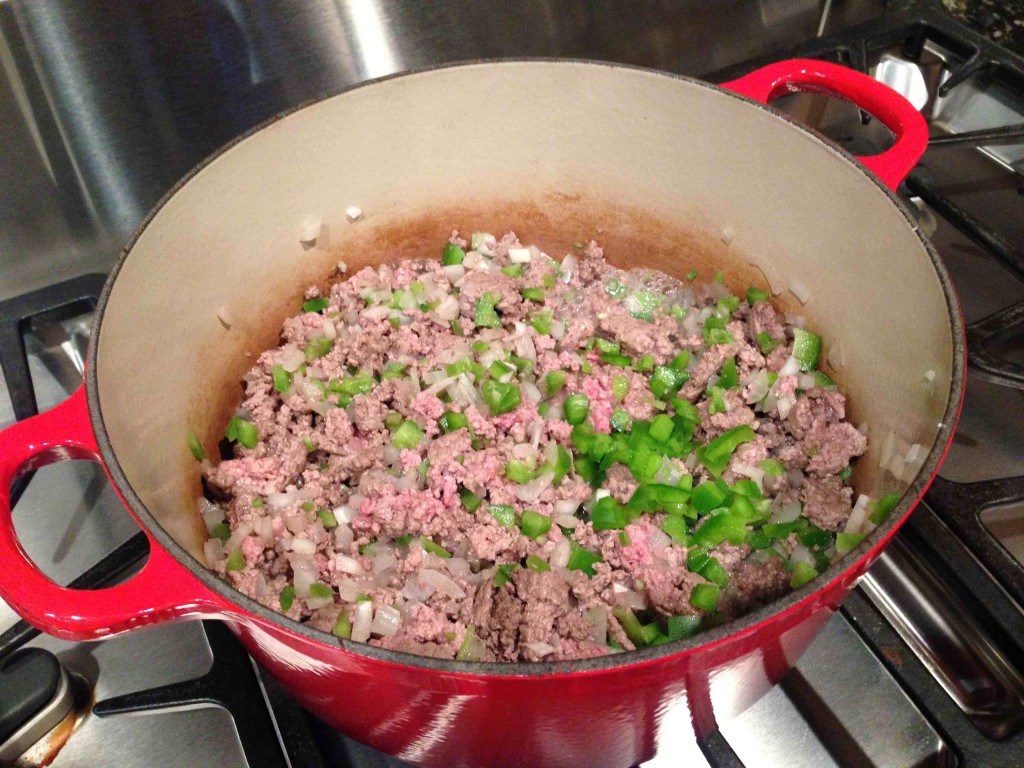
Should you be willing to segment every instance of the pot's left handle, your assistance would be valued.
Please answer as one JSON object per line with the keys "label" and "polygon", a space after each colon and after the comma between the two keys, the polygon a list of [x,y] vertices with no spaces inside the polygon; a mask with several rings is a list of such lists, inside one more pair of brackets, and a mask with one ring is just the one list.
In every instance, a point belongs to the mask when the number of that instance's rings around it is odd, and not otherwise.
{"label": "pot's left handle", "polygon": [[876,118],[896,136],[894,145],[878,155],[856,157],[893,191],[919,161],[928,144],[928,130],[926,122],[918,110],[904,97],[886,85],[867,75],[843,66],[813,59],[791,59],[767,65],[731,82],[722,83],[721,87],[766,104],[779,95],[795,91],[821,91],[834,93],[847,99]]}
{"label": "pot's left handle", "polygon": [[150,554],[142,570],[126,582],[112,587],[94,590],[74,590],[57,585],[33,563],[18,540],[13,523],[10,501],[10,485],[22,474],[57,461],[73,459],[101,460],[89,418],[84,385],[55,409],[15,424],[0,433],[0,596],[24,619],[49,634],[71,640],[100,639],[146,625],[181,617],[219,614],[222,604],[219,598],[196,580],[150,536]]}

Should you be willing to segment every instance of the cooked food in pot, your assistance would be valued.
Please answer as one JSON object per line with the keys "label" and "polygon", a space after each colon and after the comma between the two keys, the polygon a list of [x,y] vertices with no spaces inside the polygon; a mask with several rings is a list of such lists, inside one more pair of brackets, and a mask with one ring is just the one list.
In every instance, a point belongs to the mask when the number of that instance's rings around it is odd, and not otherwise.
{"label": "cooked food in pot", "polygon": [[329,295],[310,287],[300,313],[284,322],[280,346],[263,353],[245,377],[245,396],[226,430],[235,456],[205,468],[202,513],[211,536],[204,550],[210,567],[260,603],[337,636],[421,655],[460,660],[533,661],[591,657],[666,642],[726,621],[809,581],[883,519],[896,499],[853,501],[851,461],[866,450],[866,437],[845,419],[845,398],[819,367],[822,340],[797,317],[781,315],[758,287],[733,296],[719,274],[705,283],[693,269],[681,280],[654,271],[613,269],[593,241],[558,262],[509,235],[473,234],[469,243],[454,231],[439,260],[408,260],[361,271],[332,285]]}

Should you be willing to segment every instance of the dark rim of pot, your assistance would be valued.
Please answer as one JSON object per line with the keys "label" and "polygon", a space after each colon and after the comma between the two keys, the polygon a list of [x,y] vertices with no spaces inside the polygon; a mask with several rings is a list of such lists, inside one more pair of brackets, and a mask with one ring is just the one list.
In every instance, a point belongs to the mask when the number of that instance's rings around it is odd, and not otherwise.
{"label": "dark rim of pot", "polygon": [[512,58],[458,62],[417,69],[366,81],[308,101],[280,113],[244,133],[203,160],[162,197],[132,235],[109,275],[98,303],[87,358],[95,361],[105,311],[113,285],[132,249],[155,215],[197,174],[234,147],[270,125],[313,104],[391,80],[457,68],[517,65],[578,65],[630,70],[710,90],[743,102],[813,138],[822,149],[842,158],[862,174],[865,180],[886,195],[916,235],[941,284],[951,325],[953,350],[952,375],[948,400],[936,439],[925,462],[887,520],[813,581],[740,617],[687,638],[656,646],[597,658],[552,662],[471,662],[436,659],[339,639],[281,615],[239,592],[195,559],[159,525],[127,480],[107,436],[97,390],[97,366],[89,365],[85,371],[89,413],[104,463],[128,505],[152,536],[207,588],[243,610],[238,615],[225,615],[230,620],[247,621],[243,612],[313,641],[384,663],[427,670],[477,676],[535,676],[607,671],[669,657],[720,644],[727,639],[752,634],[759,626],[810,601],[855,570],[893,534],[928,488],[948,450],[962,403],[966,373],[965,361],[966,345],[963,321],[954,287],[945,266],[897,195],[846,151],[810,127],[769,106],[713,84],[682,75],[624,64],[580,59],[540,58]]}

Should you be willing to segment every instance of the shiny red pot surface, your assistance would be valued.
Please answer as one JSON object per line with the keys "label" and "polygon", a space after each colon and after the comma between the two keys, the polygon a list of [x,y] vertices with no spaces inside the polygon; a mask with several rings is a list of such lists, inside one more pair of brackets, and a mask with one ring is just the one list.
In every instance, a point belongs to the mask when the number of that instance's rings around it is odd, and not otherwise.
{"label": "shiny red pot surface", "polygon": [[[948,448],[961,402],[965,369],[962,321],[947,274],[892,191],[925,150],[925,123],[907,102],[882,85],[850,70],[814,61],[779,62],[723,87],[635,68],[587,62],[521,61],[456,66],[376,81],[279,117],[216,155],[173,190],[139,229],[107,283],[98,311],[84,387],[61,406],[0,433],[0,595],[24,618],[54,636],[94,640],[162,621],[209,616],[225,620],[257,660],[285,684],[303,705],[335,727],[386,753],[425,765],[630,765],[701,733],[752,703],[791,667],[922,496]],[[280,324],[307,284],[321,280],[340,257],[354,270],[367,263],[435,252],[453,228],[516,233],[556,256],[583,236],[600,239],[611,262],[682,274],[692,266],[725,270],[733,287],[767,283],[783,305],[798,306],[786,286],[798,280],[810,297],[800,310],[823,335],[834,374],[849,396],[851,421],[868,426],[869,449],[854,473],[857,493],[902,493],[897,510],[851,554],[792,595],[692,639],[600,659],[512,665],[438,661],[339,640],[268,611],[209,573],[202,563],[203,526],[196,507],[200,479],[184,438],[192,428],[211,449],[238,397],[237,381],[261,349],[275,345]],[[91,592],[67,591],[39,572],[17,541],[8,504],[11,479],[43,464],[73,457],[98,461],[150,540],[151,556],[140,573],[123,585]],[[858,160],[763,104],[788,89],[826,90],[847,97],[882,121],[898,137],[892,150]],[[889,455],[917,443],[928,456],[917,473],[891,473]],[[311,215],[324,222],[314,248],[299,242],[299,229]],[[365,215],[353,223],[344,214],[355,204]]]}

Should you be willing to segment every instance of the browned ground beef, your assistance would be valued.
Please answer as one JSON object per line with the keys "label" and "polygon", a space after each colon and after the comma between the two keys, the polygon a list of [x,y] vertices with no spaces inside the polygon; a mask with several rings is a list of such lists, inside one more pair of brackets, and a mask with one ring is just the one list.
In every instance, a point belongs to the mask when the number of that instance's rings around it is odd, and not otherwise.
{"label": "browned ground beef", "polygon": [[732,296],[721,283],[681,282],[656,272],[613,270],[594,242],[559,263],[516,239],[475,236],[476,250],[453,232],[461,267],[417,259],[363,270],[332,287],[329,297],[309,288],[303,312],[285,321],[280,346],[263,353],[245,379],[245,396],[228,431],[235,455],[205,470],[208,565],[261,604],[328,632],[411,653],[474,660],[553,660],[600,655],[690,633],[768,602],[828,565],[851,511],[850,461],[866,450],[865,436],[844,421],[844,395],[794,357],[794,330],[761,295]]}

